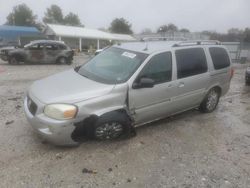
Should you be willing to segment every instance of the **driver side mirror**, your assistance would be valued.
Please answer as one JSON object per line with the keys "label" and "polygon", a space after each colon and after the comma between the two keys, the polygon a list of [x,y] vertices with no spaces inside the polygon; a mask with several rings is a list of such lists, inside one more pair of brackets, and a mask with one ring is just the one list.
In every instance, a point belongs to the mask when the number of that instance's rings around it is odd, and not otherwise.
{"label": "driver side mirror", "polygon": [[150,78],[144,78],[146,77],[142,78],[144,77],[141,78],[137,80],[139,81],[134,82],[132,86],[133,89],[147,88],[151,88],[154,87],[154,80]]}

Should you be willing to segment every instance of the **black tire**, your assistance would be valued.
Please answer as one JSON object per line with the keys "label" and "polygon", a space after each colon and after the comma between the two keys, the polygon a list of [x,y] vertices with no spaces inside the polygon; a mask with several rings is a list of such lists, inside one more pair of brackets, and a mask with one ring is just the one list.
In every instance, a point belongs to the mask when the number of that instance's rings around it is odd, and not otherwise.
{"label": "black tire", "polygon": [[68,59],[65,57],[59,57],[56,61],[57,64],[68,64]]}
{"label": "black tire", "polygon": [[122,136],[128,135],[131,130],[131,123],[128,117],[125,113],[118,112],[114,111],[116,112],[112,112],[105,114],[98,118],[93,128],[93,138],[99,140],[112,140],[122,138]]}
{"label": "black tire", "polygon": [[200,105],[199,110],[204,113],[208,113],[213,112],[216,108],[218,104],[220,97],[220,90],[217,88],[213,88],[211,89],[210,89],[206,96]]}
{"label": "black tire", "polygon": [[73,63],[72,60],[68,60],[66,63],[67,65],[71,65]]}
{"label": "black tire", "polygon": [[16,57],[14,56],[12,56],[10,57],[8,62],[10,63],[8,64],[14,65],[15,64],[19,64],[20,63]]}

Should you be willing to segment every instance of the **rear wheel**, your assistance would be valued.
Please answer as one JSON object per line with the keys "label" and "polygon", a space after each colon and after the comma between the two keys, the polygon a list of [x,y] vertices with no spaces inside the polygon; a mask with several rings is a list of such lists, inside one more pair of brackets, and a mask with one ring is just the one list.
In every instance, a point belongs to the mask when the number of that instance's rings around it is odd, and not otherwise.
{"label": "rear wheel", "polygon": [[112,140],[120,138],[128,132],[131,125],[130,124],[129,118],[125,114],[118,112],[110,112],[112,113],[105,114],[99,118],[95,124],[94,128],[93,133],[94,138],[100,140]]}
{"label": "rear wheel", "polygon": [[214,88],[210,89],[202,103],[200,105],[200,111],[205,113],[209,113],[215,110],[219,101],[220,96],[220,92],[218,88]]}
{"label": "rear wheel", "polygon": [[67,65],[71,65],[73,63],[72,60],[68,60],[66,63]]}
{"label": "rear wheel", "polygon": [[14,57],[10,57],[9,60],[9,64],[19,64],[19,62],[17,58],[13,56]]}
{"label": "rear wheel", "polygon": [[58,64],[67,64],[68,62],[67,58],[65,57],[59,57],[56,62]]}

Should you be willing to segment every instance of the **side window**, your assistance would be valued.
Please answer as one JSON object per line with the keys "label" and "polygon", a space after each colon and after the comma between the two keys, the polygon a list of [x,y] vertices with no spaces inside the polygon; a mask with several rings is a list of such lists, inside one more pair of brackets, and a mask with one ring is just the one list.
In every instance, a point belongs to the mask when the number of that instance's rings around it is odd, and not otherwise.
{"label": "side window", "polygon": [[40,43],[39,46],[38,50],[39,48],[39,50],[43,50],[46,45],[42,43]]}
{"label": "side window", "polygon": [[186,49],[176,50],[175,55],[176,55],[177,67],[177,77],[179,78],[183,78],[207,72],[207,63],[205,54],[203,49],[201,48],[188,48],[190,49]]}
{"label": "side window", "polygon": [[34,44],[30,46],[27,48],[30,50],[38,50],[39,48],[39,44]]}
{"label": "side window", "polygon": [[66,46],[64,45],[58,45],[60,50],[65,50],[66,48]]}
{"label": "side window", "polygon": [[46,50],[53,50],[53,45],[49,44],[46,44]]}
{"label": "side window", "polygon": [[225,68],[229,66],[230,66],[230,59],[228,55],[228,54],[225,49],[218,47],[213,47],[209,48],[210,53],[214,66],[215,70]]}
{"label": "side window", "polygon": [[53,44],[46,44],[46,50],[57,50],[58,49],[57,45]]}
{"label": "side window", "polygon": [[140,74],[140,77],[144,77],[153,79],[155,82],[155,84],[163,83],[164,82],[171,81],[172,79],[172,56],[170,52],[164,52],[166,53],[161,53],[156,55],[152,57],[148,63],[144,68]]}

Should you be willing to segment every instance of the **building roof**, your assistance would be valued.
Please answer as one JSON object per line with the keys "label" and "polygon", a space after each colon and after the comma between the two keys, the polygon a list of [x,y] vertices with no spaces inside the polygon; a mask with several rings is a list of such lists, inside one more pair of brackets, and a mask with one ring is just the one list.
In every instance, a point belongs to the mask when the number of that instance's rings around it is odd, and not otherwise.
{"label": "building roof", "polygon": [[67,26],[63,25],[47,24],[49,31],[46,31],[50,34],[53,34],[57,36],[66,37],[82,38],[95,39],[113,40],[124,41],[132,41],[136,39],[131,36],[132,35],[119,34],[115,34],[102,31],[96,29],[92,29],[83,27]]}
{"label": "building roof", "polygon": [[33,27],[14,26],[2,25],[0,27],[0,37],[5,38],[10,38],[15,39],[22,36],[30,36],[39,35],[41,34],[37,28]]}
{"label": "building roof", "polygon": [[4,25],[0,25],[0,30],[3,31],[15,31],[30,32],[39,32],[37,28],[33,27],[17,26]]}

